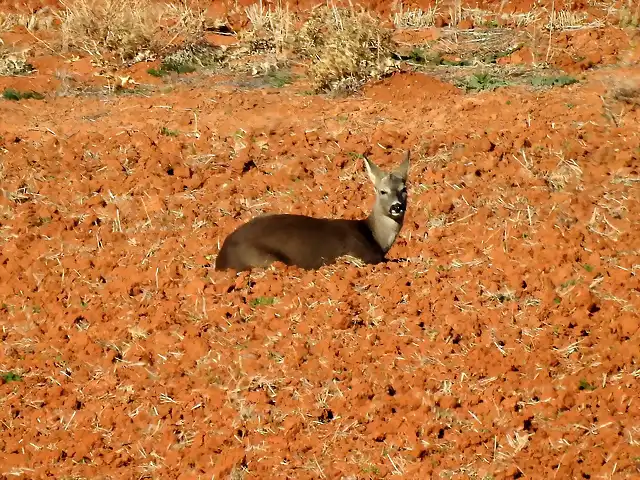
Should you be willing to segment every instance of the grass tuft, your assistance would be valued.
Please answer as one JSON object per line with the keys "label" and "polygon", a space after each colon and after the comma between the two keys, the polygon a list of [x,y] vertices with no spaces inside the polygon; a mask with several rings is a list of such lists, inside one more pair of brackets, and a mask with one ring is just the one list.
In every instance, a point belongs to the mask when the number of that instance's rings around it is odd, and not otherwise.
{"label": "grass tuft", "polygon": [[247,17],[251,24],[251,28],[240,32],[238,37],[242,42],[248,44],[250,52],[275,52],[279,57],[293,44],[295,37],[293,29],[296,18],[288,9],[287,5],[284,9],[279,1],[273,9],[269,8],[265,9],[261,0],[244,9]]}
{"label": "grass tuft", "polygon": [[369,78],[379,78],[390,72],[395,66],[392,56],[393,44],[390,31],[382,27],[379,21],[367,12],[360,10],[332,7],[320,7],[314,11],[308,21],[302,26],[296,42],[298,51],[312,60],[309,72],[316,91],[355,91]]}
{"label": "grass tuft", "polygon": [[274,297],[272,297],[260,296],[249,301],[250,307],[267,306],[271,306],[276,304],[278,300]]}
{"label": "grass tuft", "polygon": [[53,28],[55,19],[55,16],[52,11],[51,7],[46,6],[38,10],[27,13],[14,13],[0,12],[0,32],[10,31],[17,26],[21,26],[31,32],[41,30],[49,30]]}
{"label": "grass tuft", "polygon": [[164,126],[161,129],[160,133],[165,136],[175,137],[179,135],[179,132],[176,130],[172,130]]}
{"label": "grass tuft", "polygon": [[596,389],[596,387],[590,383],[585,379],[580,379],[578,389],[581,390],[592,391]]}
{"label": "grass tuft", "polygon": [[281,88],[293,82],[293,78],[290,72],[282,70],[276,70],[268,73],[265,77],[268,84],[272,87],[277,88]]}
{"label": "grass tuft", "polygon": [[203,36],[205,28],[204,13],[191,9],[186,1],[170,5],[160,4],[151,0],[61,0],[65,8],[60,14],[63,49],[76,48],[98,57],[113,53],[124,63],[153,59],[178,39],[186,43],[194,42]]}
{"label": "grass tuft", "polygon": [[35,70],[33,66],[26,61],[26,52],[13,52],[4,48],[0,48],[0,76],[20,76],[30,74]]}
{"label": "grass tuft", "polygon": [[156,43],[155,38],[160,29],[163,8],[159,6],[152,6],[149,0],[98,0],[90,2],[89,0],[70,0],[62,2],[65,8],[61,15],[61,30],[64,50],[73,47],[86,51],[91,55],[98,56],[113,52],[120,57],[122,61],[130,61],[148,50],[156,50],[161,47]]}
{"label": "grass tuft", "polygon": [[438,13],[438,2],[432,7],[427,9],[426,11],[419,9],[405,9],[401,1],[397,10],[394,14],[393,19],[394,26],[399,29],[417,29],[426,28],[434,26],[437,13]]}

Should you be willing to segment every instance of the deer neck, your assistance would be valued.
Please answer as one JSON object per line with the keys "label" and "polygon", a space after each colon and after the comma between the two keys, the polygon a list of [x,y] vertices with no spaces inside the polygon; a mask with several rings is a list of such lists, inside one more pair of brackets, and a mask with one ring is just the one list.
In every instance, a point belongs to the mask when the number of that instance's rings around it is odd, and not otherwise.
{"label": "deer neck", "polygon": [[403,221],[403,218],[396,220],[388,216],[376,205],[372,212],[366,220],[367,225],[372,233],[374,238],[385,254],[386,254],[394,243],[401,229]]}

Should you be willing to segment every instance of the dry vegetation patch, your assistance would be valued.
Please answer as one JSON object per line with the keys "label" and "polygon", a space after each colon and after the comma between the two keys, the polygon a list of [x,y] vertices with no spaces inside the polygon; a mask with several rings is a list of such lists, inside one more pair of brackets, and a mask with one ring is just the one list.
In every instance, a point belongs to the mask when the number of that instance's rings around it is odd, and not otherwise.
{"label": "dry vegetation patch", "polygon": [[[316,8],[300,28],[296,29],[299,19],[284,6],[265,7],[261,1],[244,9],[252,27],[238,32],[238,42],[226,48],[207,48],[204,36],[207,28],[204,13],[185,2],[174,4],[161,4],[148,0],[68,0],[63,3],[65,8],[60,14],[63,50],[78,49],[100,58],[112,56],[127,64],[163,57],[163,68],[181,73],[200,67],[210,68],[216,66],[258,74],[265,74],[288,66],[293,58],[310,63],[308,74],[316,91],[354,91],[370,78],[379,78],[394,69],[392,32],[382,26],[379,20],[362,9],[323,6]],[[205,49],[205,61],[200,60]]]}
{"label": "dry vegetation patch", "polygon": [[297,44],[298,51],[304,56],[311,59],[310,74],[316,89],[322,91],[334,90],[343,91],[351,91],[359,87],[369,78],[378,78],[390,72],[396,66],[392,56],[394,48],[390,30],[383,27],[378,20],[366,11],[361,10],[332,7],[323,7],[315,10],[309,19],[302,27],[298,35]]}
{"label": "dry vegetation patch", "polygon": [[286,52],[291,49],[295,40],[295,25],[297,21],[297,16],[289,11],[288,6],[283,7],[279,2],[274,8],[265,8],[261,1],[246,8],[245,12],[252,28],[240,31],[238,37],[240,41],[247,44],[251,52],[255,52],[266,51],[275,53],[279,57],[284,56]]}
{"label": "dry vegetation patch", "polygon": [[33,72],[34,68],[27,60],[28,49],[20,50],[6,48],[5,49],[0,40],[0,76],[19,76],[28,74]]}
{"label": "dry vegetation patch", "polygon": [[100,57],[107,55],[115,55],[124,62],[133,62],[155,58],[179,38],[185,42],[196,41],[201,38],[204,32],[205,23],[203,11],[194,10],[188,3],[162,4],[148,0],[71,0],[62,2],[65,8],[60,13],[62,40],[64,51],[70,47],[82,50],[93,56]]}
{"label": "dry vegetation patch", "polygon": [[[278,3],[274,8],[265,8],[261,1],[245,9],[252,28],[239,32],[238,37],[240,44],[237,48],[230,50],[230,54],[238,58],[244,55],[263,54],[261,70],[268,71],[286,66],[295,58],[309,64],[308,74],[315,90],[319,92],[334,91],[351,92],[359,88],[367,79],[380,77],[392,70],[395,64],[392,55],[394,48],[390,30],[383,28],[379,20],[366,11],[354,7],[346,8],[331,6],[321,6],[313,10],[308,18],[296,29],[300,22],[299,17]],[[256,72],[255,64],[252,70]]]}
{"label": "dry vegetation patch", "polygon": [[[484,64],[495,64],[506,70],[512,63],[515,67],[530,63],[536,64],[542,50],[537,37],[516,28],[499,28],[496,21],[486,22],[489,12],[465,8],[458,1],[449,12],[454,26],[460,19],[471,18],[476,28],[462,31],[455,26],[441,29],[437,38],[423,45],[396,44],[392,38],[393,30],[386,28],[376,15],[361,8],[324,5],[314,8],[304,20],[284,2],[269,4],[259,1],[243,9],[250,26],[236,33],[226,28],[238,40],[227,47],[214,47],[205,40],[207,32],[219,28],[219,20],[212,26],[205,10],[194,0],[162,3],[151,0],[62,0],[63,9],[55,14],[60,32],[62,51],[83,51],[102,63],[116,60],[127,65],[142,61],[162,59],[161,67],[149,70],[152,75],[163,76],[168,72],[187,73],[202,69],[260,76],[273,75],[295,63],[308,66],[306,72],[314,92],[354,92],[370,79],[379,79],[397,69],[401,59],[418,68],[426,66],[442,75],[451,76],[453,67],[475,68]],[[438,2],[427,10],[407,8],[400,2],[390,17],[395,28],[416,30],[433,26],[442,7]],[[548,13],[538,26],[552,30],[576,30],[603,26],[603,21],[582,12],[561,11]],[[39,13],[3,21],[7,25],[22,23],[35,28],[43,14]],[[4,71],[21,71],[19,65],[8,65]],[[523,23],[512,19],[511,26]],[[545,47],[543,51],[549,56],[551,49]],[[493,13],[496,19],[505,15]],[[58,45],[47,45],[50,50]],[[53,12],[46,10],[52,18]]]}
{"label": "dry vegetation patch", "polygon": [[438,10],[437,1],[434,6],[425,10],[414,8],[406,8],[401,1],[392,17],[394,26],[399,29],[415,29],[426,28],[434,26]]}
{"label": "dry vegetation patch", "polygon": [[55,23],[56,17],[50,7],[45,7],[35,12],[25,13],[12,13],[0,12],[0,32],[9,31],[17,26],[21,26],[30,31],[47,30],[52,29]]}
{"label": "dry vegetation patch", "polygon": [[636,28],[640,26],[640,3],[637,3],[633,0],[628,0],[627,5],[622,7],[618,12],[619,24],[623,27],[636,27]]}
{"label": "dry vegetation patch", "polygon": [[560,31],[573,30],[587,28],[598,28],[604,26],[604,21],[600,19],[590,19],[590,15],[586,12],[579,12],[568,10],[560,10],[558,11],[552,10],[549,15],[548,23],[545,26],[550,30],[555,30]]}

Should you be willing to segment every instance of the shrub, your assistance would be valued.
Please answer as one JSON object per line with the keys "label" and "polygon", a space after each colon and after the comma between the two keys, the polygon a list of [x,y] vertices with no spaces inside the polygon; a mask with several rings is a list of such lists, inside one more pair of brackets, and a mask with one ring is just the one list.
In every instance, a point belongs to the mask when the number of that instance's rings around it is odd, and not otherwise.
{"label": "shrub", "polygon": [[191,9],[185,1],[178,4],[165,5],[149,0],[61,0],[65,8],[60,14],[63,48],[77,48],[85,51],[94,56],[102,56],[108,53],[117,55],[122,62],[135,62],[153,58],[177,38],[187,42],[195,40],[203,36],[205,28],[204,12]]}
{"label": "shrub", "polygon": [[392,50],[393,44],[390,31],[381,27],[379,21],[366,12],[361,10],[332,7],[322,7],[315,10],[309,19],[302,27],[296,39],[297,51],[311,60],[310,72],[316,91],[355,90],[370,78],[379,78],[394,68],[395,64],[392,58]]}

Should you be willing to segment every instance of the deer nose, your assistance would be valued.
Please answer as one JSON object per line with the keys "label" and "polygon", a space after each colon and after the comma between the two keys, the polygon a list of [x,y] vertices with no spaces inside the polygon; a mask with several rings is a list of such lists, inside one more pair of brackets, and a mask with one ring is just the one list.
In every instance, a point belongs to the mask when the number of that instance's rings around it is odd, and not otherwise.
{"label": "deer nose", "polygon": [[403,204],[399,203],[395,203],[391,205],[390,210],[390,214],[394,216],[400,215],[401,214],[405,211],[405,207]]}

